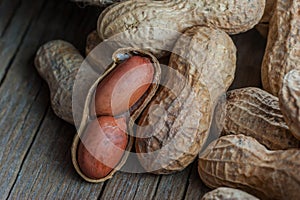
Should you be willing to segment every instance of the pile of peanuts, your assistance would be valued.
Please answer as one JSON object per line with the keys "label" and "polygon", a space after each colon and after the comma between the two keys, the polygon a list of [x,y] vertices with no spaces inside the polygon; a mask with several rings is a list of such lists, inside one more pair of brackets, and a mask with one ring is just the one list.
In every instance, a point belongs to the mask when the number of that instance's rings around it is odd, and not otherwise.
{"label": "pile of peanuts", "polygon": [[[157,174],[170,174],[184,169],[197,158],[199,176],[206,185],[214,190],[206,194],[202,199],[298,199],[300,186],[300,0],[242,0],[236,1],[222,0],[218,1],[204,0],[155,1],[137,0],[73,0],[107,8],[100,14],[97,24],[97,30],[88,35],[85,60],[72,44],[61,40],[50,41],[39,48],[35,60],[35,66],[50,87],[52,108],[59,117],[72,124],[76,124],[73,115],[74,103],[74,84],[83,62],[95,70],[96,77],[83,93],[85,97],[82,105],[79,127],[71,148],[73,165],[80,176],[89,182],[102,182],[112,177],[126,162],[133,147],[140,163],[146,172]],[[263,89],[251,87],[227,91],[233,81],[236,68],[236,48],[229,35],[242,33],[256,27],[263,36],[267,37],[267,45],[261,68],[261,77]],[[216,115],[221,135],[203,150],[206,141],[210,134],[210,129],[216,110],[223,110]],[[105,52],[99,48],[101,43],[109,41],[118,35],[121,39],[114,39],[113,46],[108,42],[107,47],[112,53]],[[105,56],[112,60],[109,66],[102,66],[104,61],[100,58]],[[167,57],[169,70],[163,69],[161,59]],[[83,85],[88,78],[84,76],[78,83]],[[220,101],[220,97],[226,93],[225,103]]]}

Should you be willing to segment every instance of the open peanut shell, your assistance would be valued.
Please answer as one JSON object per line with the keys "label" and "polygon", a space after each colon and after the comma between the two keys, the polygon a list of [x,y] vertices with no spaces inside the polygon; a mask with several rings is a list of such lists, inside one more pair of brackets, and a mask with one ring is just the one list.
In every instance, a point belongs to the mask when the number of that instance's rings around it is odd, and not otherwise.
{"label": "open peanut shell", "polygon": [[[133,48],[123,48],[118,50],[112,55],[113,62],[103,74],[96,81],[89,90],[86,98],[85,105],[81,122],[78,130],[78,134],[75,135],[71,149],[72,159],[73,164],[78,174],[85,180],[89,182],[96,183],[105,181],[113,177],[114,173],[116,173],[125,163],[128,157],[134,141],[134,133],[133,128],[135,124],[135,121],[141,113],[155,93],[159,85],[161,73],[160,65],[157,59],[151,54],[145,51]],[[79,166],[77,159],[77,150],[80,142],[80,138],[83,134],[89,122],[97,117],[95,111],[94,105],[95,101],[95,92],[98,85],[108,74],[118,67],[121,62],[134,55],[137,55],[149,58],[153,65],[154,69],[153,83],[150,86],[144,95],[131,107],[129,111],[130,115],[127,119],[127,127],[128,141],[127,146],[121,159],[119,162],[109,174],[103,178],[99,179],[92,179],[86,176],[82,171]]]}

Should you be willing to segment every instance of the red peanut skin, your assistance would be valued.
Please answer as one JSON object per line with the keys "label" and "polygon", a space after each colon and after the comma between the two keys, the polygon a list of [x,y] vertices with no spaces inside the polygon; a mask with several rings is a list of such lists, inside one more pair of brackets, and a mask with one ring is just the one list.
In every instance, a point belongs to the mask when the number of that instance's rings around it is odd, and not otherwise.
{"label": "red peanut skin", "polygon": [[121,159],[126,148],[128,141],[128,137],[126,133],[126,129],[127,127],[125,118],[114,119],[116,118],[107,116],[103,116],[93,121],[88,125],[79,145],[77,154],[78,158],[78,163],[83,173],[88,177],[92,179],[98,179],[106,177],[118,163]]}
{"label": "red peanut skin", "polygon": [[137,56],[133,56],[122,63],[114,70],[103,79],[98,86],[96,91],[95,102],[95,107],[97,116],[103,115],[116,116],[128,111],[130,107],[134,105],[143,95],[147,90],[151,84],[154,74],[154,68],[151,62],[148,58]]}

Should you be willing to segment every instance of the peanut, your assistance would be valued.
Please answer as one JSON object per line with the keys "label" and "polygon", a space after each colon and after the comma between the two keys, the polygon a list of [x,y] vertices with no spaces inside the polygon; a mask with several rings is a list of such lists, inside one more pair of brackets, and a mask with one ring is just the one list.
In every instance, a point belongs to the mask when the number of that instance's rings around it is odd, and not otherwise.
{"label": "peanut", "polygon": [[95,98],[96,110],[96,115],[107,115],[114,116],[119,115],[123,113],[136,103],[143,95],[147,90],[152,82],[154,73],[154,69],[149,59],[137,56],[133,56],[119,65],[116,69],[106,76],[100,83],[97,89]]}
{"label": "peanut", "polygon": [[279,99],[280,107],[286,122],[294,136],[299,140],[300,140],[300,91],[300,71],[298,70],[291,70],[290,72],[285,75],[283,82],[283,86],[279,94]]}
{"label": "peanut", "polygon": [[263,61],[262,68],[262,78],[263,88],[274,95],[278,97],[278,93],[282,86],[284,75],[293,69],[300,69],[300,2],[299,0],[287,0],[285,1],[278,1],[274,9],[274,13],[271,19],[270,24],[270,28],[268,36],[268,40],[266,50]]}
{"label": "peanut", "polygon": [[257,200],[259,199],[243,191],[236,189],[224,187],[221,187],[207,193],[203,196],[201,200]]}
{"label": "peanut", "polygon": [[256,25],[262,16],[265,4],[265,0],[241,0],[237,1],[221,0],[217,1],[205,0],[201,1],[195,0],[183,0],[175,1],[171,0],[161,1],[131,0],[119,3],[104,10],[99,17],[97,30],[101,39],[104,40],[122,32],[122,40],[115,41],[119,46],[130,45],[140,48],[147,49],[158,57],[166,55],[166,53],[161,51],[173,47],[180,34],[190,27],[197,25],[204,25],[220,29],[230,34],[235,34],[247,31]]}
{"label": "peanut", "polygon": [[196,26],[187,30],[181,38],[177,41],[170,59],[169,66],[174,72],[170,70],[164,75],[166,82],[163,87],[161,85],[156,94],[141,115],[138,124],[141,125],[137,128],[136,137],[137,137],[135,146],[141,164],[148,172],[152,172],[158,174],[164,174],[182,170],[194,160],[198,154],[207,138],[213,106],[213,101],[229,87],[234,77],[236,58],[236,49],[230,37],[223,31],[207,27]]}
{"label": "peanut", "polygon": [[254,138],[259,142],[267,147],[268,149],[277,150],[300,147],[300,142],[293,136],[284,120],[283,116],[280,110],[278,98],[258,88],[248,87],[227,92],[226,101],[223,113],[219,120],[218,120],[223,128],[222,135],[235,134],[243,134]]}
{"label": "peanut", "polygon": [[128,142],[126,131],[126,119],[124,118],[115,119],[112,117],[107,116],[103,116],[93,121],[88,125],[86,130],[81,139],[78,149],[78,163],[80,167],[84,174],[90,178],[94,179],[98,179],[103,178],[108,175],[121,159],[123,155]]}
{"label": "peanut", "polygon": [[[72,161],[75,168],[79,175],[87,181],[95,183],[104,181],[112,177],[114,173],[120,169],[126,161],[133,144],[133,129],[135,121],[157,90],[161,72],[160,66],[157,60],[152,54],[138,49],[130,48],[124,48],[116,51],[112,56],[113,62],[103,74],[99,76],[91,86],[88,91],[83,112],[82,120],[77,135],[75,135],[72,147]],[[98,117],[100,129],[96,119],[90,123],[90,119],[94,119]],[[124,112],[129,111],[129,114]]]}
{"label": "peanut", "polygon": [[51,101],[52,107],[56,115],[68,122],[72,124],[74,123],[73,119],[72,110],[72,91],[76,75],[83,61],[83,58],[75,47],[71,44],[67,42],[60,40],[54,40],[56,41],[51,41],[41,46],[37,52],[35,59],[35,66],[42,78],[46,80],[49,86],[51,94]]}
{"label": "peanut", "polygon": [[263,199],[298,199],[300,186],[300,149],[295,149],[270,151],[254,139],[254,138],[242,135],[230,135],[222,137],[210,144],[206,150],[200,155],[198,163],[198,171],[201,178],[208,187],[215,188],[223,186],[241,189]]}

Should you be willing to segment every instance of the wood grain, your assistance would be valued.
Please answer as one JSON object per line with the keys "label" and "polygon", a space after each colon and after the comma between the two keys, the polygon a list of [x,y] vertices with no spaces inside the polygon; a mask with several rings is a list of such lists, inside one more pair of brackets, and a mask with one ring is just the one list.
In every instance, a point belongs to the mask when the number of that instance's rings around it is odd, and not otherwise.
{"label": "wood grain", "polygon": [[3,33],[8,26],[9,23],[16,12],[14,11],[17,9],[19,2],[20,1],[3,0],[1,1],[0,2],[0,37],[1,37]]}
{"label": "wood grain", "polygon": [[[34,17],[36,18],[41,10],[44,0],[34,0],[28,4],[24,1],[18,2],[15,11],[7,14],[3,19],[4,23],[9,21],[9,25],[5,29],[5,24],[2,29],[5,30],[0,39],[0,54],[1,65],[0,72],[0,84],[3,80],[12,60],[16,54],[21,43],[28,29],[30,23]],[[1,10],[5,3],[3,3],[0,9]],[[12,19],[10,18],[13,13]],[[10,10],[12,9],[7,9]]]}
{"label": "wood grain", "polygon": [[204,184],[201,180],[198,174],[197,168],[198,164],[195,162],[194,161],[190,177],[188,181],[188,185],[184,200],[197,199],[201,199],[203,195],[209,191],[211,190],[206,186]]}
{"label": "wood grain", "polygon": [[[47,184],[43,184],[39,183],[39,170],[34,173],[29,170],[33,170],[32,166],[39,165],[46,169],[50,166],[41,164],[27,152],[33,151],[32,144],[39,134],[37,133],[44,118],[45,112],[49,106],[49,91],[46,85],[38,75],[33,66],[33,58],[36,51],[42,42],[58,37],[66,32],[62,31],[68,22],[67,18],[64,19],[64,11],[73,13],[75,8],[81,10],[74,5],[67,10],[61,2],[60,9],[57,8],[57,2],[48,1],[47,5],[42,12],[42,7],[34,11],[42,15],[37,14],[33,21],[27,29],[23,27],[22,23],[27,24],[19,18],[18,24],[12,24],[7,28],[3,41],[7,37],[10,42],[15,41],[13,52],[9,51],[12,55],[13,61],[1,62],[1,69],[6,68],[8,69],[0,89],[0,93],[1,97],[0,101],[1,117],[0,124],[1,130],[0,144],[1,142],[0,166],[1,168],[0,173],[2,178],[0,182],[0,199],[10,196],[17,196],[22,199],[25,194],[31,194],[29,188],[34,188],[35,183],[47,188]],[[68,27],[71,31],[78,28],[83,28],[87,29],[87,24],[78,24],[70,23],[74,25]],[[22,180],[20,170],[23,170],[25,174],[29,175],[32,181],[18,182]],[[86,34],[93,28],[92,24],[96,23],[96,20],[90,22],[88,30],[85,30]],[[29,165],[28,173],[25,167],[28,159],[35,165]],[[3,51],[12,50],[11,46],[5,45]],[[42,197],[48,193],[44,191],[38,194]],[[54,124],[54,130],[60,127],[59,123]],[[43,148],[43,146],[35,150],[38,154]],[[26,13],[24,9],[22,18],[26,19]],[[57,15],[52,10],[57,10],[61,15]],[[10,30],[14,30],[15,34],[8,34]],[[24,39],[18,38],[24,33]],[[44,158],[43,162],[47,162],[48,158]],[[51,138],[54,134],[47,133]],[[18,188],[23,189],[21,194]],[[88,18],[88,12],[84,15]],[[69,145],[63,148],[69,149]],[[77,194],[76,190],[71,194]],[[1,54],[2,57],[8,54]],[[80,17],[85,17],[82,13]],[[48,145],[45,145],[45,151]],[[72,176],[76,176],[75,172]],[[68,168],[73,170],[73,167]],[[55,177],[60,178],[60,176]]]}

